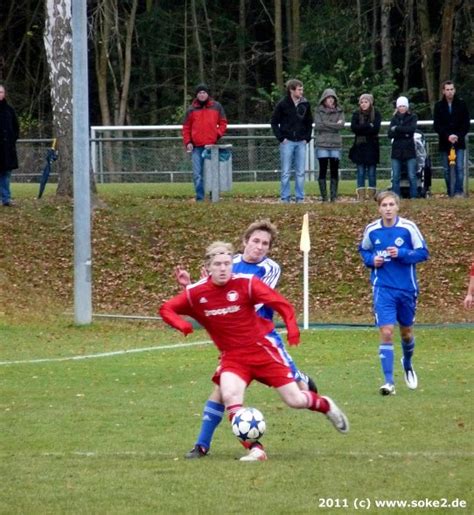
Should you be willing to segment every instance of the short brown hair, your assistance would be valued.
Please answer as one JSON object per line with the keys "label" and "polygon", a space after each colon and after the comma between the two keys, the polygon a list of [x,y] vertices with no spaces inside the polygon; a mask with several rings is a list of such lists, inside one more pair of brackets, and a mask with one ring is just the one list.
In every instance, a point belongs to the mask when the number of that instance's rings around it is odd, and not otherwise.
{"label": "short brown hair", "polygon": [[389,197],[392,197],[395,201],[398,206],[400,206],[400,198],[398,194],[397,194],[393,191],[388,190],[384,190],[384,191],[379,192],[376,198],[376,200],[379,207],[381,203],[385,198]]}
{"label": "short brown hair", "polygon": [[290,91],[293,90],[293,91],[298,87],[303,87],[303,83],[300,80],[296,79],[291,79],[287,81],[285,86],[286,86],[287,93],[290,94]]}
{"label": "short brown hair", "polygon": [[244,242],[247,242],[255,231],[262,231],[266,232],[270,234],[270,248],[271,248],[278,234],[276,226],[267,219],[261,219],[263,220],[258,220],[250,224],[243,234],[243,238]]}

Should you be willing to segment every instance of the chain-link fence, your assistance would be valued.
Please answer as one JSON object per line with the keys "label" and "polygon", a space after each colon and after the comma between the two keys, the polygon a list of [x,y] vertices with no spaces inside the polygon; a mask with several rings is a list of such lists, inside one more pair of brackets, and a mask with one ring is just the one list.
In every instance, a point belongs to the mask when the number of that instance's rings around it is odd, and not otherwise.
{"label": "chain-link fence", "polygon": [[[192,182],[190,155],[185,152],[180,134],[181,126],[156,126],[152,127],[93,127],[91,131],[91,160],[97,183],[124,182]],[[276,181],[280,179],[280,159],[278,141],[274,138],[270,125],[229,125],[227,135],[219,142],[232,144],[233,174],[233,181]],[[13,175],[13,180],[17,182],[38,182],[46,162],[47,149],[51,146],[51,140],[42,140],[19,140],[18,147],[20,167]],[[433,178],[443,178],[443,173],[437,147],[438,136],[432,130],[432,121],[422,121],[419,125],[424,134],[427,154],[431,158]],[[389,122],[383,122],[380,136],[381,158],[376,171],[379,179],[390,179],[390,141],[386,135]],[[352,144],[354,137],[347,123],[343,135],[343,150],[340,169],[342,179],[355,179],[355,166],[348,158],[349,149]],[[310,180],[317,178],[318,163],[314,156],[313,143],[307,147],[306,169]],[[471,175],[474,167],[466,152],[466,174]],[[57,177],[54,165],[49,181],[55,182]],[[468,145],[474,134],[470,133],[467,138]]]}

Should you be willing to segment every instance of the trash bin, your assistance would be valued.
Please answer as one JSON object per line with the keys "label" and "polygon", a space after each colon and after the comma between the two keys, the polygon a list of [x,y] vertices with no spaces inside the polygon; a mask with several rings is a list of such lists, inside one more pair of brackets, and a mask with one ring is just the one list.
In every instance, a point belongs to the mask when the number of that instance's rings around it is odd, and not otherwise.
{"label": "trash bin", "polygon": [[219,201],[221,191],[222,192],[230,191],[232,187],[232,144],[224,145],[206,145],[203,152],[204,162],[204,187],[205,193],[210,193],[212,202]]}

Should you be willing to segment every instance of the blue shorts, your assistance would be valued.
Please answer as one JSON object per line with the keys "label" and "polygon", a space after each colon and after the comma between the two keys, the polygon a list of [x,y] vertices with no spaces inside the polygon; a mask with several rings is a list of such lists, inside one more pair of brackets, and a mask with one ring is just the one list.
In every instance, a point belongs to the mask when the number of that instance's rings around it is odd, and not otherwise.
{"label": "blue shorts", "polygon": [[375,322],[378,327],[388,325],[394,325],[398,322],[401,326],[408,327],[412,326],[415,320],[417,297],[416,292],[410,292],[388,288],[379,287],[375,286],[373,292],[373,303],[375,318]]}

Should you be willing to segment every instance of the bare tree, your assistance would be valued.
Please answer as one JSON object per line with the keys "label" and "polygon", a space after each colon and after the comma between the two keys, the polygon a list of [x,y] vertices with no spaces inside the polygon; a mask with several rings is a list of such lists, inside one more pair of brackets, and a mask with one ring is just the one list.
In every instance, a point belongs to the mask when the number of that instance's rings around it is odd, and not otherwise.
{"label": "bare tree", "polygon": [[441,19],[441,53],[439,79],[440,83],[445,80],[449,79],[452,75],[453,36],[453,30],[456,11],[461,4],[463,0],[446,0],[444,3]]}
{"label": "bare tree", "polygon": [[405,45],[404,61],[403,72],[403,91],[407,91],[409,86],[409,73],[414,35],[414,0],[408,0],[407,4],[406,17]]}
{"label": "bare tree", "polygon": [[283,89],[283,61],[282,38],[282,9],[281,0],[274,0],[274,23],[275,45],[275,77],[278,88],[281,92]]}
{"label": "bare tree", "polygon": [[382,0],[381,7],[381,46],[382,68],[386,76],[392,75],[392,47],[391,36],[390,15],[393,3],[393,0]]}
{"label": "bare tree", "polygon": [[202,83],[205,81],[204,60],[203,50],[200,37],[199,28],[198,18],[196,6],[196,0],[191,0],[191,12],[193,23],[193,33],[196,46],[197,56],[199,67],[199,79]]}
{"label": "bare tree", "polygon": [[431,31],[428,6],[427,0],[417,0],[417,10],[420,35],[420,47],[425,86],[426,86],[427,94],[430,105],[433,106],[436,100],[434,80],[434,67],[433,52],[435,45],[435,38]]}
{"label": "bare tree", "polygon": [[58,174],[58,182],[57,195],[73,197],[72,166],[72,43],[71,14],[71,0],[46,0],[44,40],[49,72],[53,119],[53,125],[54,135],[57,139],[57,146],[59,157],[56,163],[56,167]]}
{"label": "bare tree", "polygon": [[292,25],[291,33],[291,37],[290,68],[293,74],[299,69],[300,61],[301,57],[300,24],[300,0],[292,0],[291,5],[291,27]]}

